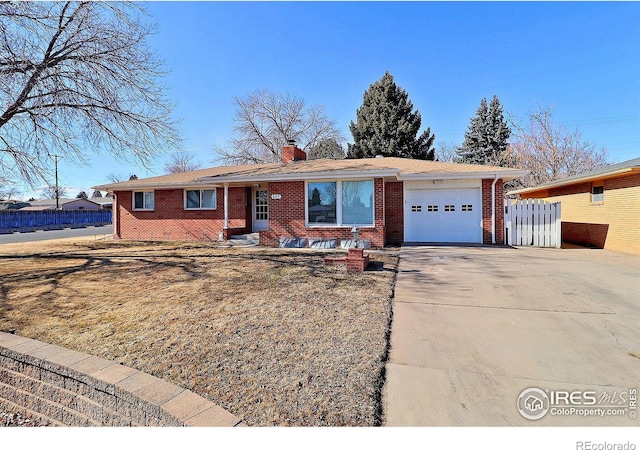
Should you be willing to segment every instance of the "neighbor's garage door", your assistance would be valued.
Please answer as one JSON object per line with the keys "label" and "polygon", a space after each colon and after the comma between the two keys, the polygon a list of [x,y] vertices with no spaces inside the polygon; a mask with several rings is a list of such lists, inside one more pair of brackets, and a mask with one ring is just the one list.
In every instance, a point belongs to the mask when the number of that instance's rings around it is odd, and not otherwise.
{"label": "neighbor's garage door", "polygon": [[407,190],[405,198],[405,242],[451,242],[482,243],[481,216],[481,188],[463,188],[461,189],[431,189]]}

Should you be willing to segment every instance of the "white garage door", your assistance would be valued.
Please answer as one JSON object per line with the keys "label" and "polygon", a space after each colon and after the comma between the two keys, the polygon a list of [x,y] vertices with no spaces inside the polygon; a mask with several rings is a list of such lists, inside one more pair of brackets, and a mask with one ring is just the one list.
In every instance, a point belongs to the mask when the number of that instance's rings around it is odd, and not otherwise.
{"label": "white garage door", "polygon": [[481,216],[481,188],[465,188],[463,189],[432,189],[410,190],[406,191],[405,200],[405,242],[449,242],[482,243]]}

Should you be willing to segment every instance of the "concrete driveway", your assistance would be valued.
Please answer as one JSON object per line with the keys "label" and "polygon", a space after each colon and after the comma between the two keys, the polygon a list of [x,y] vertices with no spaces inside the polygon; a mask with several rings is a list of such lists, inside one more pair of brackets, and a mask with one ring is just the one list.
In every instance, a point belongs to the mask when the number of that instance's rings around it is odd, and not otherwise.
{"label": "concrete driveway", "polygon": [[[640,387],[640,257],[601,250],[433,246],[402,247],[393,309],[394,313],[386,384],[382,393],[386,426],[507,426],[511,425],[572,426],[639,426],[640,421],[630,399]],[[539,388],[524,395],[521,402],[548,397],[541,409],[533,403],[524,406],[529,418],[547,411],[539,420],[523,418],[517,406],[520,394],[527,388]],[[574,397],[564,400],[567,391]]]}

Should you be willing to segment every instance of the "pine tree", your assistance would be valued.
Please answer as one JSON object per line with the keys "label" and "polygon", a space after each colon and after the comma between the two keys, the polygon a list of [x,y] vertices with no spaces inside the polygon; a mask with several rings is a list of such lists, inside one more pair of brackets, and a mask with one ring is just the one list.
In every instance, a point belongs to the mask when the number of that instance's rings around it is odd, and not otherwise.
{"label": "pine tree", "polygon": [[314,188],[312,192],[312,195],[309,204],[309,206],[316,206],[321,204],[321,197],[320,192],[318,188]]}
{"label": "pine tree", "polygon": [[504,117],[502,104],[494,94],[489,107],[489,121],[490,141],[493,151],[488,162],[495,165],[502,166],[509,163],[508,156],[508,140],[511,134],[511,131]]}
{"label": "pine tree", "polygon": [[321,140],[308,151],[307,152],[307,160],[320,159],[344,159],[345,156],[344,149],[340,143],[335,138],[329,138]]}
{"label": "pine tree", "polygon": [[396,85],[391,74],[387,71],[382,78],[371,85],[363,96],[363,104],[357,111],[357,123],[351,122],[350,128],[355,144],[348,144],[347,158],[371,158],[377,155],[401,157],[428,160],[435,160],[435,154],[433,146],[435,137],[431,132],[429,126],[418,138],[418,132],[421,125],[421,116],[418,110],[413,111],[413,104],[408,98],[408,92]]}
{"label": "pine tree", "polygon": [[507,164],[507,141],[510,136],[511,132],[504,118],[502,106],[498,98],[494,95],[488,107],[486,98],[482,99],[474,117],[472,117],[469,127],[465,134],[465,141],[457,151],[457,160],[463,163],[495,165],[500,166]]}

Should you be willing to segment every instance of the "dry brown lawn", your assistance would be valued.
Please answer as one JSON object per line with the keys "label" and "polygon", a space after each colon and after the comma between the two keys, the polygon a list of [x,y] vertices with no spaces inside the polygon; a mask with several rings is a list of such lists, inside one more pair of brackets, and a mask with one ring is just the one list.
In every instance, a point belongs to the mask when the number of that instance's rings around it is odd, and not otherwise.
{"label": "dry brown lawn", "polygon": [[373,269],[362,274],[347,274],[343,268],[323,265],[324,252],[255,248],[218,248],[205,244],[183,243],[149,243],[84,240],[1,245],[0,250],[0,331],[16,329],[17,334],[107,358],[154,375],[191,390],[215,402],[243,419],[250,426],[379,426],[381,418],[380,394],[391,316],[391,299],[398,258],[393,251],[372,254]]}

